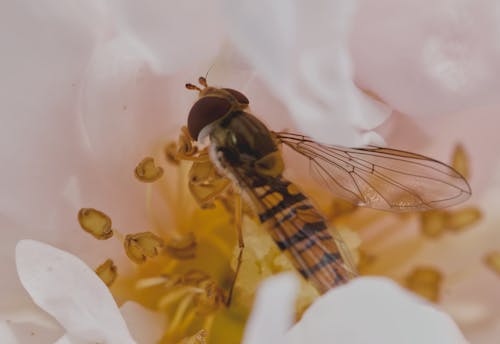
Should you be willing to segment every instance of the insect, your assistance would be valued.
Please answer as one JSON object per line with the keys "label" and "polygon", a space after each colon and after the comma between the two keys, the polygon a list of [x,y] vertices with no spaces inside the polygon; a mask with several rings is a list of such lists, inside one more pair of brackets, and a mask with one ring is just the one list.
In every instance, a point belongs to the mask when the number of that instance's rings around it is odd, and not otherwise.
{"label": "insect", "polygon": [[[281,150],[287,147],[305,157],[315,178],[336,197],[341,197],[359,205],[385,210],[396,211],[426,210],[450,206],[466,200],[472,194],[467,181],[451,167],[438,161],[418,154],[382,147],[350,148],[318,143],[304,135],[271,131],[257,118],[249,112],[249,100],[245,95],[235,89],[210,87],[204,77],[199,77],[200,87],[192,84],[186,84],[187,89],[199,91],[199,97],[190,110],[184,135],[184,158],[190,159],[204,167],[191,176],[192,191],[198,198],[202,206],[208,204],[230,185],[236,186],[253,209],[261,223],[267,226],[270,234],[280,249],[288,254],[297,270],[322,293],[333,287],[346,282],[356,275],[356,269],[349,256],[347,247],[338,234],[328,229],[325,219],[306,195],[302,193],[296,185],[283,176],[284,166]],[[241,201],[237,198],[233,204],[239,214],[236,222],[239,227],[240,263],[243,244],[241,233]],[[193,150],[194,141],[200,142],[209,137],[209,145],[202,151]]]}

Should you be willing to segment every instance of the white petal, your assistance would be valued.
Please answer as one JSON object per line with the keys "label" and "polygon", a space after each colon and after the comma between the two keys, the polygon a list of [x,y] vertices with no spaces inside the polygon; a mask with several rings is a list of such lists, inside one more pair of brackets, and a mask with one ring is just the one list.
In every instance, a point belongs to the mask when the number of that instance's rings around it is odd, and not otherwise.
{"label": "white petal", "polygon": [[5,321],[0,321],[0,342],[4,344],[17,344],[18,342],[14,334],[8,325]]}
{"label": "white petal", "polygon": [[128,326],[135,340],[139,343],[157,343],[165,331],[163,329],[166,323],[165,317],[158,312],[151,311],[132,301],[128,301],[120,307],[120,311]]}
{"label": "white petal", "polygon": [[294,313],[295,297],[298,287],[298,279],[292,274],[282,274],[270,278],[264,281],[261,285],[256,295],[252,313],[247,323],[243,339],[243,344],[276,344],[283,343],[283,335],[292,323]]}
{"label": "white petal", "polygon": [[75,256],[43,243],[30,240],[21,240],[16,247],[16,261],[18,273],[22,284],[37,304],[55,318],[65,329],[72,340],[113,343],[135,343],[130,334],[115,302],[108,289],[93,271]]}
{"label": "white petal", "polygon": [[417,297],[405,291],[388,279],[364,277],[356,279],[347,285],[332,290],[317,300],[305,313],[300,322],[293,327],[287,335],[287,343],[319,343],[331,340],[338,344],[384,343],[388,344],[431,343],[448,344],[467,343],[465,339],[449,316],[441,312]]}
{"label": "white petal", "polygon": [[120,1],[111,1],[110,9],[121,31],[145,49],[149,50],[156,60],[153,68],[169,73],[175,72],[186,66],[192,67],[201,63],[205,64],[203,70],[209,67],[208,59],[216,54],[220,47],[223,37],[222,26],[223,22],[219,15],[218,7],[218,1],[201,1],[189,2],[171,0],[138,2],[133,0]]}
{"label": "white petal", "polygon": [[313,6],[302,2],[250,0],[236,2],[227,0],[224,4],[230,26],[229,32],[235,45],[241,50],[258,72],[287,106],[300,130],[323,142],[338,143],[348,145],[361,144],[358,129],[370,129],[381,123],[389,114],[389,110],[366,96],[355,86],[353,76],[348,48],[348,39],[349,27],[356,2],[351,0],[326,1],[315,1]]}

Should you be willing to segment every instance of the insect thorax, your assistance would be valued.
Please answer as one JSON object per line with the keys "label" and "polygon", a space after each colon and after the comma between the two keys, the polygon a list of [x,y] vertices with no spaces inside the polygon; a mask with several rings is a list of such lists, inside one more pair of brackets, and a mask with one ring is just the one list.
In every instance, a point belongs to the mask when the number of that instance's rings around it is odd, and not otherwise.
{"label": "insect thorax", "polygon": [[283,164],[280,151],[271,133],[263,123],[251,114],[239,111],[231,113],[214,125],[210,133],[210,139],[214,149],[218,155],[218,164],[229,165],[234,168],[240,168],[244,170],[247,175],[258,175],[264,177],[275,177],[282,174],[283,168]]}

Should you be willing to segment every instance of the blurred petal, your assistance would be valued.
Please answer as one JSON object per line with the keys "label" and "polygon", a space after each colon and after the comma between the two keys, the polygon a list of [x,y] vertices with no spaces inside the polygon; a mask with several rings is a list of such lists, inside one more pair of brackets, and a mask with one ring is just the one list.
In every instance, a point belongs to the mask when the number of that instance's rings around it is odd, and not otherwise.
{"label": "blurred petal", "polygon": [[223,37],[222,25],[223,21],[219,13],[219,6],[217,0],[188,2],[170,1],[145,1],[139,2],[132,0],[124,1],[111,1],[112,11],[121,31],[132,39],[135,45],[147,51],[154,59],[153,68],[158,71],[172,73],[186,66],[193,67],[203,61],[205,70],[209,68],[208,60],[215,55],[220,48]]}
{"label": "blurred petal", "polygon": [[423,2],[390,0],[376,1],[363,0],[354,21],[351,45],[356,77],[361,86],[374,92],[393,108],[412,116],[434,116],[464,111],[493,103],[498,104],[497,95],[500,91],[500,82],[497,76],[500,71],[500,48],[498,44],[500,33],[498,24],[500,12],[498,2],[493,0],[470,1],[466,0],[459,1],[439,0],[429,6]]}
{"label": "blurred petal", "polygon": [[292,274],[283,274],[269,278],[262,283],[256,295],[252,313],[247,323],[244,336],[243,343],[248,344],[274,344],[283,343],[283,335],[292,324],[294,312],[295,298],[298,288],[298,279]]}
{"label": "blurred petal", "polygon": [[0,339],[3,344],[15,344],[19,343],[14,334],[11,330],[8,324],[4,321],[0,321]]}
{"label": "blurred petal", "polygon": [[287,343],[318,343],[323,342],[325,338],[335,339],[335,343],[436,343],[449,344],[467,343],[457,327],[449,317],[417,297],[403,290],[393,282],[384,278],[372,278],[366,277],[356,279],[347,285],[332,290],[318,299],[304,314],[302,318],[287,334]]}
{"label": "blurred petal", "polygon": [[24,240],[19,242],[16,248],[16,261],[19,277],[23,285],[36,303],[55,318],[65,329],[69,338],[73,341],[82,341],[116,343],[134,343],[116,304],[108,289],[91,269],[73,255],[39,242],[28,240]]}
{"label": "blurred petal", "polygon": [[320,1],[311,6],[301,2],[277,1],[245,1],[225,1],[225,8],[231,29],[229,32],[234,43],[243,53],[254,67],[286,105],[301,130],[324,142],[333,142],[348,145],[360,144],[362,140],[359,134],[359,129],[371,129],[382,122],[390,114],[387,109],[362,93],[354,84],[347,40],[349,32],[349,27],[356,3],[352,1]]}

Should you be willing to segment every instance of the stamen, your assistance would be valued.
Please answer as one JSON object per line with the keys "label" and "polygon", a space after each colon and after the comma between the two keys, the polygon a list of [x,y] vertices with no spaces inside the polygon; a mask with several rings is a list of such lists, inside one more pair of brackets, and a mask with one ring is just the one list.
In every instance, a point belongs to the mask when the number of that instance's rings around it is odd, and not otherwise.
{"label": "stamen", "polygon": [[135,284],[135,288],[138,289],[144,289],[152,287],[154,287],[165,284],[169,279],[165,276],[157,276],[159,277],[155,277],[139,279]]}
{"label": "stamen", "polygon": [[423,212],[420,215],[421,229],[423,234],[427,236],[432,238],[436,238],[442,235],[446,229],[447,219],[448,215],[446,211],[440,210],[433,210],[429,211]]}
{"label": "stamen", "polygon": [[418,267],[413,270],[406,278],[406,282],[407,288],[427,299],[434,302],[438,302],[441,283],[443,278],[441,273],[434,268],[430,267]]}
{"label": "stamen", "polygon": [[488,267],[498,274],[500,275],[500,251],[494,251],[489,253],[485,256],[484,261]]}
{"label": "stamen", "polygon": [[135,175],[137,179],[143,182],[151,183],[159,179],[163,174],[163,168],[155,166],[155,160],[151,157],[146,157],[139,163],[135,169]]}
{"label": "stamen", "polygon": [[195,287],[189,286],[182,286],[170,291],[158,301],[158,309],[166,309],[173,303],[184,297],[188,294],[191,294],[192,297],[195,294],[200,294],[204,292],[203,289]]}
{"label": "stamen", "polygon": [[125,237],[124,244],[125,251],[128,257],[137,264],[141,264],[145,262],[147,258],[151,258],[155,257],[160,253],[164,246],[164,242],[161,238],[150,232],[141,232],[143,233],[130,234]]}
{"label": "stamen", "polygon": [[104,263],[99,266],[95,271],[96,273],[101,279],[108,287],[112,285],[112,284],[115,280],[117,276],[117,268],[112,259],[107,259]]}
{"label": "stamen", "polygon": [[466,208],[450,212],[446,222],[446,227],[453,231],[457,232],[462,230],[469,226],[473,225],[481,219],[482,215],[481,211],[477,208]]}
{"label": "stamen", "polygon": [[[195,318],[197,314],[196,309],[192,309],[191,308],[183,318],[181,322],[178,326],[178,332],[183,333],[185,333],[189,326],[193,321]],[[181,343],[200,343],[200,342],[198,338],[204,339],[202,343],[205,343],[204,338],[206,338],[199,335],[199,334],[202,330],[205,335],[208,333],[203,329],[193,336],[184,339]],[[187,341],[187,340],[191,340],[192,341]]]}
{"label": "stamen", "polygon": [[181,320],[186,312],[189,306],[192,302],[194,297],[193,295],[189,295],[183,298],[180,302],[169,325],[166,335],[169,336],[178,331],[178,327],[181,322]]}
{"label": "stamen", "polygon": [[178,150],[176,142],[171,142],[167,144],[164,149],[166,160],[170,163],[175,164],[173,165],[177,165],[181,162],[176,158],[176,156]]}
{"label": "stamen", "polygon": [[191,259],[195,257],[197,243],[194,234],[191,232],[184,236],[178,239],[173,239],[166,243],[165,250],[168,254],[174,258],[182,260],[187,259]]}
{"label": "stamen", "polygon": [[452,167],[458,172],[466,179],[469,179],[469,160],[467,155],[462,144],[457,144],[455,147],[453,154],[452,161]]}
{"label": "stamen", "polygon": [[96,238],[100,240],[104,240],[108,239],[113,236],[112,222],[109,216],[102,212],[98,210],[91,208],[82,208],[78,213],[78,220],[81,227]]}
{"label": "stamen", "polygon": [[[202,329],[192,336],[185,338],[178,343],[176,344],[206,344],[207,342],[208,332],[204,329]],[[185,329],[181,327],[183,326],[179,326],[181,331]]]}
{"label": "stamen", "polygon": [[[177,159],[184,160],[188,160],[193,158],[193,157],[198,151],[197,147],[194,145],[193,140],[190,135],[188,128],[185,125],[181,130],[181,134],[180,134],[177,147],[178,149],[176,156]],[[208,155],[207,158],[208,161]]]}

